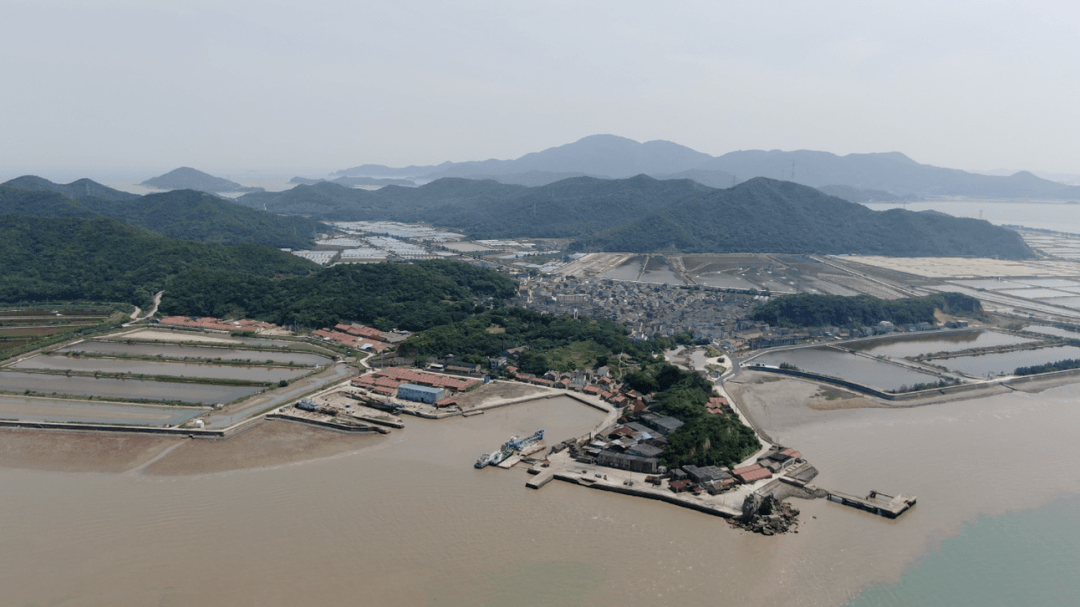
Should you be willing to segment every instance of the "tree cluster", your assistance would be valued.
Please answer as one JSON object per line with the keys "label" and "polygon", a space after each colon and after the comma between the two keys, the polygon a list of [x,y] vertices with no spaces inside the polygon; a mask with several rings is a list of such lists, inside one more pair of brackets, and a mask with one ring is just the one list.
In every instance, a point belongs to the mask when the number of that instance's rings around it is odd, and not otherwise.
{"label": "tree cluster", "polygon": [[[510,307],[489,310],[462,320],[433,328],[410,336],[404,347],[418,355],[442,357],[452,353],[457,359],[475,362],[486,362],[488,357],[495,357],[512,348],[527,345],[528,349],[518,355],[516,366],[526,373],[542,374],[549,370],[570,371],[589,364],[603,364],[622,353],[637,359],[648,358],[670,345],[666,340],[637,341],[631,338],[625,328],[609,320],[575,319],[569,316],[548,315],[522,308]],[[587,357],[576,359],[561,354],[569,350],[587,353]]]}
{"label": "tree cluster", "polygon": [[384,330],[395,329],[418,331],[463,320],[513,295],[516,285],[509,277],[494,271],[451,261],[425,261],[412,264],[357,264],[339,265],[304,276],[274,278],[263,275],[225,271],[209,271],[175,280],[161,303],[165,313],[194,316],[239,317],[257,318],[278,324],[314,328],[330,326],[343,321],[359,321]]}
{"label": "tree cluster", "polygon": [[122,302],[146,306],[154,292],[184,283],[195,283],[210,275],[226,274],[264,280],[281,275],[307,274],[318,269],[315,264],[273,248],[257,245],[226,246],[183,241],[155,235],[110,219],[50,218],[0,214],[0,301],[7,303],[86,300]]}
{"label": "tree cluster", "polygon": [[628,377],[626,382],[636,389],[656,387],[655,403],[650,407],[653,411],[679,419],[685,424],[668,437],[668,443],[660,459],[661,463],[669,467],[678,467],[690,464],[700,466],[733,466],[761,447],[751,428],[745,426],[735,414],[709,414],[707,404],[713,393],[711,384],[700,375],[684,371],[670,364],[662,363]]}
{"label": "tree cluster", "polygon": [[776,297],[753,311],[751,319],[779,327],[870,326],[886,321],[899,325],[915,324],[923,322],[935,323],[934,311],[938,309],[955,314],[981,314],[981,306],[976,298],[957,293],[942,293],[924,297],[885,300],[866,295],[852,297],[818,294],[801,294]]}

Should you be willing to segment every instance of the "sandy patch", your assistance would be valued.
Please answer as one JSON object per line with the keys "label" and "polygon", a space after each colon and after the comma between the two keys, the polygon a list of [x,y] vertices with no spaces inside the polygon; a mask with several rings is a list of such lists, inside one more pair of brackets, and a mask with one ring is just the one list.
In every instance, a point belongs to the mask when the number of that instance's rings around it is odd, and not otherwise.
{"label": "sandy patch", "polygon": [[376,444],[390,437],[382,435],[352,435],[284,421],[270,420],[227,440],[190,440],[171,452],[165,457],[151,464],[146,470],[149,474],[170,475],[203,474],[239,469],[271,466],[332,456]]}
{"label": "sandy patch", "polygon": [[777,434],[800,425],[825,420],[822,412],[847,409],[888,407],[886,405],[847,390],[793,377],[783,377],[761,372],[744,371],[734,379],[725,383],[725,388],[733,398],[752,425],[772,439],[778,441]]}
{"label": "sandy patch", "polygon": [[14,429],[0,430],[0,466],[14,468],[25,468],[69,472],[120,472],[132,469],[151,459],[183,439],[152,436],[97,433],[77,433]]}

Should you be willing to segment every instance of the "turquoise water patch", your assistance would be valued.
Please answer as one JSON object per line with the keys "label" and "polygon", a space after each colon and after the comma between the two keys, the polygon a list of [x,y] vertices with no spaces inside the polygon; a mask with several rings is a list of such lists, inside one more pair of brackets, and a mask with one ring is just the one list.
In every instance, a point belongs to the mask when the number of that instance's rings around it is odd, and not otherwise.
{"label": "turquoise water patch", "polygon": [[905,573],[900,583],[892,586],[872,588],[848,603],[848,607],[946,607],[971,606],[992,607],[1080,605],[1080,576],[1076,576],[1080,562],[1080,497],[1058,499],[1043,507],[995,516],[984,516],[965,526],[961,535],[945,541],[938,552],[927,557]]}

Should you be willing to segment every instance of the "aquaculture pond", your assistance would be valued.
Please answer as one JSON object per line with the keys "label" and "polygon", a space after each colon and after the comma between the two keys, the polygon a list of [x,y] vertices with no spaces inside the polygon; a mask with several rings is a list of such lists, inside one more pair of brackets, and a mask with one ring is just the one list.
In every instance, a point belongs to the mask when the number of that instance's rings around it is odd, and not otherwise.
{"label": "aquaculture pond", "polygon": [[857,342],[842,346],[873,355],[900,358],[914,357],[923,354],[930,354],[940,352],[956,352],[970,349],[995,347],[1031,343],[1035,340],[992,331],[966,331],[946,334],[937,333],[908,336],[897,336]]}
{"label": "aquaculture pond", "polygon": [[167,344],[128,344],[110,341],[85,341],[60,349],[59,352],[87,352],[101,354],[136,356],[159,356],[166,359],[176,359],[193,358],[210,360],[218,359],[222,361],[237,360],[286,364],[290,363],[302,365],[321,366],[331,363],[329,358],[311,353],[242,349],[202,346],[194,346]]}
{"label": "aquaculture pond", "polygon": [[785,363],[793,365],[800,370],[835,377],[887,391],[897,390],[904,386],[912,386],[916,384],[937,382],[940,378],[934,375],[887,362],[877,360],[827,347],[810,347],[771,353],[755,358],[752,362],[776,366]]}
{"label": "aquaculture pond", "polygon": [[975,377],[983,377],[1000,374],[1011,375],[1019,367],[1040,365],[1068,359],[1080,359],[1080,347],[1070,346],[1056,346],[1045,348],[971,356],[958,357],[932,361],[936,364],[943,366],[951,370]]}
{"label": "aquaculture pond", "polygon": [[30,392],[44,394],[91,396],[115,400],[138,399],[165,401],[177,401],[202,404],[225,403],[262,391],[262,386],[231,386],[195,383],[161,382],[147,380],[102,378],[8,371],[2,371],[0,375],[0,391],[11,392]]}
{"label": "aquaculture pond", "polygon": [[216,379],[231,379],[258,382],[278,382],[282,380],[290,380],[313,371],[310,367],[274,367],[217,365],[201,363],[161,362],[127,359],[119,359],[88,357],[54,356],[37,356],[16,363],[13,368],[58,371],[117,373],[137,375]]}

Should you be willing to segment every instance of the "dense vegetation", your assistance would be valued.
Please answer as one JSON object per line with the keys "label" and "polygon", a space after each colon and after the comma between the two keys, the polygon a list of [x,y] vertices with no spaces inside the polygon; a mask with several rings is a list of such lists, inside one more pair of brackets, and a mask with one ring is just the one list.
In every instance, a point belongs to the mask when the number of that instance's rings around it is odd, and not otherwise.
{"label": "dense vegetation", "polygon": [[706,406],[712,393],[712,385],[700,375],[684,371],[667,363],[662,363],[627,379],[635,388],[656,386],[656,401],[650,408],[655,412],[672,416],[686,424],[668,437],[669,442],[660,458],[662,464],[669,467],[678,467],[690,464],[700,466],[733,466],[761,447],[752,429],[745,426],[735,414],[709,414]]}
{"label": "dense vegetation", "polygon": [[394,328],[417,331],[462,320],[483,309],[477,305],[493,304],[512,296],[516,285],[510,278],[494,271],[450,261],[426,261],[413,264],[370,264],[340,265],[305,276],[277,279],[258,274],[209,269],[197,275],[188,274],[173,281],[162,303],[163,312],[178,315],[257,318],[281,325],[297,325],[310,328],[330,326],[342,321],[359,321],[385,330]]}
{"label": "dense vegetation", "polygon": [[0,303],[90,300],[132,303],[145,306],[154,292],[180,284],[196,283],[211,274],[225,274],[266,280],[279,275],[307,274],[318,269],[315,264],[273,248],[256,245],[225,246],[184,241],[155,235],[110,219],[48,218],[0,214]]}
{"label": "dense vegetation", "polygon": [[42,217],[107,217],[172,238],[222,244],[262,244],[279,248],[305,248],[311,246],[313,234],[327,230],[323,224],[303,217],[287,217],[245,207],[209,194],[187,190],[141,196],[128,195],[87,180],[66,185],[56,184],[34,177],[21,177],[0,187],[0,213],[13,213]]}
{"label": "dense vegetation", "polygon": [[549,370],[566,371],[608,364],[616,367],[624,354],[636,360],[651,359],[651,355],[671,345],[665,340],[636,341],[630,338],[626,329],[610,320],[574,319],[568,316],[546,315],[522,308],[511,307],[490,310],[451,324],[436,327],[409,337],[404,348],[420,356],[442,356],[453,354],[460,360],[483,363],[511,348],[527,345],[528,350],[520,354],[516,364],[523,372],[541,374]]}
{"label": "dense vegetation", "polygon": [[937,308],[952,314],[981,314],[981,306],[976,298],[957,293],[942,293],[924,297],[884,300],[866,295],[849,297],[832,295],[804,294],[776,297],[754,310],[750,317],[756,321],[762,321],[774,326],[793,327],[849,326],[854,327],[875,325],[885,320],[897,325],[903,325],[935,321],[934,312]]}
{"label": "dense vegetation", "polygon": [[1068,359],[1039,365],[1021,367],[1017,368],[1014,374],[1021,376],[1032,375],[1080,368],[1080,360],[1076,359]]}
{"label": "dense vegetation", "polygon": [[762,178],[756,178],[732,188],[678,201],[643,217],[612,223],[617,227],[579,240],[574,247],[583,250],[645,252],[669,249],[697,253],[731,253],[738,252],[887,255],[892,256],[951,256],[1000,257],[1014,259],[1035,257],[1017,233],[980,220],[956,218],[944,214],[928,212],[917,213],[899,209],[875,211],[798,184]]}
{"label": "dense vegetation", "polygon": [[574,249],[640,252],[674,249],[684,252],[718,253],[733,252],[809,253],[820,254],[850,253],[904,256],[995,256],[1003,258],[1029,258],[1035,256],[1017,233],[975,219],[960,219],[937,213],[915,213],[900,209],[878,212],[794,183],[757,178],[727,189],[710,188],[689,179],[658,180],[643,175],[615,180],[577,177],[534,188],[491,182],[446,177],[416,188],[390,186],[374,191],[353,189],[329,182],[300,186],[284,192],[264,192],[244,195],[236,202],[275,213],[308,215],[319,220],[387,220],[428,223],[460,229],[475,238],[574,238]]}

